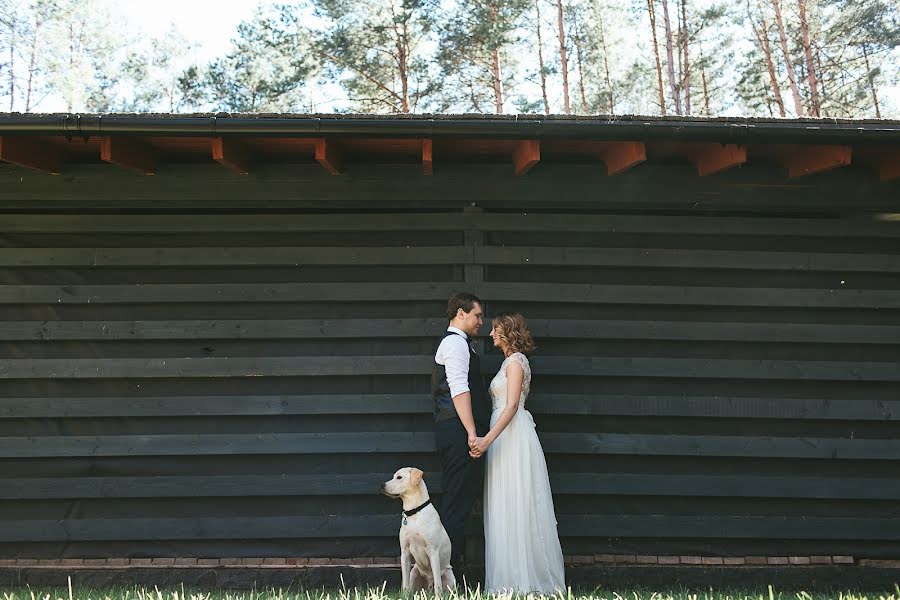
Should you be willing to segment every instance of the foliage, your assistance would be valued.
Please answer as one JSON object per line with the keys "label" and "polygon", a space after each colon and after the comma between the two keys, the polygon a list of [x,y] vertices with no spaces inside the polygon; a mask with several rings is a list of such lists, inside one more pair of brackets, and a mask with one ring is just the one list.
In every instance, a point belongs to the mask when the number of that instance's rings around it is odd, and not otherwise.
{"label": "foliage", "polygon": [[[51,103],[68,111],[123,112],[314,112],[321,109],[384,113],[429,112],[538,112],[563,110],[563,74],[572,112],[634,114],[673,113],[690,102],[690,114],[766,116],[883,117],[900,114],[900,14],[895,0],[804,0],[805,12],[798,12],[799,0],[710,0],[697,4],[684,0],[668,0],[673,49],[666,48],[665,22],[657,0],[563,0],[560,21],[557,0],[307,0],[277,4],[263,2],[251,18],[239,24],[229,46],[206,65],[193,60],[195,45],[174,27],[160,38],[147,39],[120,25],[112,0],[0,0],[0,107],[9,111],[36,112]],[[654,49],[648,9],[654,7],[658,48]],[[537,27],[541,29],[542,68],[538,61]],[[560,39],[565,39],[566,73],[563,69]],[[780,7],[781,27],[776,24],[775,6]],[[666,107],[659,107],[660,87]],[[810,42],[804,45],[804,23]],[[656,55],[662,62],[657,76]]]}
{"label": "foliage", "polygon": [[316,62],[311,54],[311,46],[305,29],[300,26],[301,16],[290,6],[278,6],[271,10],[259,8],[252,19],[239,25],[236,36],[232,41],[232,47],[225,56],[212,62],[207,68],[202,83],[196,81],[186,72],[182,79],[182,87],[192,90],[198,83],[205,90],[206,98],[214,110],[242,112],[261,112],[302,111],[304,107],[304,88],[315,69]]}
{"label": "foliage", "polygon": [[423,111],[434,106],[441,84],[433,59],[427,50],[435,27],[435,15],[439,5],[438,0],[375,0],[363,3],[352,0],[313,0],[313,11],[321,25],[310,34],[315,38],[318,59],[326,66],[330,80],[343,86],[354,108],[364,111],[397,113]]}

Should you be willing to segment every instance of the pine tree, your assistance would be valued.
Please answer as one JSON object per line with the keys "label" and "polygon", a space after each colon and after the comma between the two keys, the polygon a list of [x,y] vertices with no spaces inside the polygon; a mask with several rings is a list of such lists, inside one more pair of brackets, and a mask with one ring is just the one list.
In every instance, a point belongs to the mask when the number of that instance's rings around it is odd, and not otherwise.
{"label": "pine tree", "polygon": [[[777,109],[780,117],[786,117],[785,106],[781,91],[776,65],[776,61],[771,42],[771,36],[765,8],[751,5],[751,0],[746,1],[746,18],[753,33],[753,38],[757,45],[757,50],[760,54],[762,59]],[[746,71],[742,79],[759,79],[758,74],[752,75]],[[760,65],[752,60],[748,63],[758,69]]]}
{"label": "pine tree", "polygon": [[647,0],[648,12],[650,20],[650,25],[652,41],[652,47],[654,55],[657,75],[659,102],[660,113],[664,116],[666,115],[666,104],[663,84],[662,69],[659,53],[659,46],[657,36],[656,11],[656,0]]}
{"label": "pine tree", "polygon": [[[123,64],[120,84],[128,90],[121,93],[120,110],[135,112],[161,112],[174,113],[197,107],[202,100],[197,66],[188,64],[188,55],[196,47],[173,25],[165,35],[151,39],[149,49],[131,51]],[[195,86],[184,86],[185,78],[194,80]]]}
{"label": "pine tree", "polygon": [[0,98],[8,100],[10,113],[14,110],[16,95],[16,57],[19,47],[20,32],[19,27],[20,3],[10,0],[0,0]]}
{"label": "pine tree", "polygon": [[0,98],[4,99],[10,111],[30,112],[46,95],[46,82],[43,76],[47,62],[49,26],[52,22],[57,8],[53,0],[0,0]]}
{"label": "pine tree", "polygon": [[437,0],[374,0],[362,3],[354,0],[313,0],[315,15],[324,24],[316,33],[316,49],[323,62],[329,66],[328,73],[332,81],[344,87],[352,104],[359,110],[405,113],[432,109],[436,104],[441,81],[433,60],[427,49],[434,33]]}
{"label": "pine tree", "polygon": [[569,66],[568,65],[568,49],[566,43],[566,22],[565,13],[562,0],[556,0],[557,18],[557,35],[559,43],[560,71],[562,80],[563,100],[563,111],[566,115],[571,113],[570,94],[568,79]]}
{"label": "pine tree", "polygon": [[[728,104],[733,101],[736,78],[732,75],[734,60],[734,41],[729,24],[738,20],[738,11],[725,3],[708,5],[702,10],[681,14],[685,20],[683,31],[687,34],[681,42],[685,58],[680,76],[685,99],[685,111],[692,110],[696,114],[711,116],[724,112]],[[689,101],[691,88],[700,90],[703,110],[693,110]],[[687,47],[696,58],[689,62]]]}
{"label": "pine tree", "polygon": [[[208,102],[217,110],[244,112],[266,112],[301,111],[304,105],[303,90],[315,68],[307,34],[299,25],[299,14],[291,7],[281,6],[271,13],[260,7],[252,19],[240,24],[230,50],[225,56],[212,62],[206,69],[203,85]],[[177,78],[181,93],[193,93],[190,69]]]}
{"label": "pine tree", "polygon": [[878,96],[878,84],[896,85],[900,71],[893,59],[895,50],[900,46],[900,19],[895,4],[884,0],[825,0],[817,9],[823,23],[811,22],[818,28],[812,49],[818,60],[818,75],[821,86],[818,92],[822,116],[846,116],[881,115],[881,108]]}
{"label": "pine tree", "polygon": [[110,83],[116,79],[117,57],[125,45],[127,37],[117,35],[112,14],[101,5],[99,0],[56,0],[54,7],[54,18],[48,26],[47,71],[47,82],[64,101],[67,111],[100,110],[109,103],[106,96]]}
{"label": "pine tree", "polygon": [[550,108],[547,91],[547,78],[548,70],[544,60],[543,51],[543,43],[541,31],[541,17],[540,8],[541,0],[534,0],[535,12],[535,20],[536,42],[540,83],[544,113],[550,115]]}
{"label": "pine tree", "polygon": [[444,24],[440,31],[440,44],[439,59],[446,85],[442,109],[470,111],[504,113],[506,97],[512,96],[511,88],[515,82],[514,73],[515,62],[509,51],[516,42],[522,17],[530,7],[530,0],[459,0],[444,18]]}

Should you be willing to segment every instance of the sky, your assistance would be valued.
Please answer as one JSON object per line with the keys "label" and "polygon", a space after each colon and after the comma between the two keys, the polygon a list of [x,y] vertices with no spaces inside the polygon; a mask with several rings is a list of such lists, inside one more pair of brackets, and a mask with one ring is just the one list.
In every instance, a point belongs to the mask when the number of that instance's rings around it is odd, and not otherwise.
{"label": "sky", "polygon": [[257,6],[256,0],[154,0],[147,2],[136,0],[105,0],[111,12],[121,14],[127,25],[150,35],[161,35],[168,31],[176,15],[175,23],[185,37],[198,43],[197,58],[204,63],[221,54],[235,34],[236,28],[241,21],[250,19]]}

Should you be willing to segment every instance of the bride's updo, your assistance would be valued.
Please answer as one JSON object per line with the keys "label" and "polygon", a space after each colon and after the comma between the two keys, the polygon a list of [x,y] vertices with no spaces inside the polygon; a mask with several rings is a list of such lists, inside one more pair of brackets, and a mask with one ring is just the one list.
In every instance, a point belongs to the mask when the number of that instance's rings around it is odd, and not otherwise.
{"label": "bride's updo", "polygon": [[520,313],[512,312],[500,312],[492,320],[492,326],[496,331],[501,342],[511,353],[519,352],[526,355],[530,355],[537,347],[528,328],[526,320]]}

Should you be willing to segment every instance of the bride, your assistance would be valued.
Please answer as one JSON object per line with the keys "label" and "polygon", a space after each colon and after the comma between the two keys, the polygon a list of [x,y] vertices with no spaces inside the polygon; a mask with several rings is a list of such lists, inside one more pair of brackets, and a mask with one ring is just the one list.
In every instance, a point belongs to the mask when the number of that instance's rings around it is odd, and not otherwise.
{"label": "bride", "polygon": [[546,463],[531,414],[523,408],[530,389],[531,375],[529,362],[525,355],[534,350],[535,346],[522,314],[505,312],[497,315],[492,322],[491,339],[506,357],[489,387],[492,404],[491,429],[484,437],[475,439],[471,445],[471,455],[476,458],[487,452],[484,498],[484,513],[486,588],[489,592],[532,592],[550,594],[565,591],[563,557],[559,541]]}

